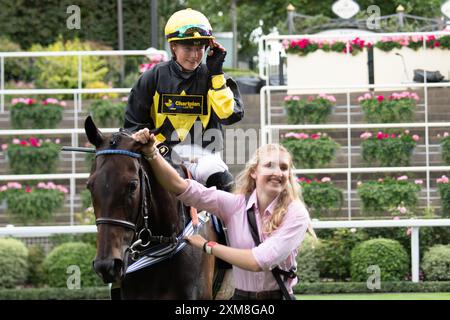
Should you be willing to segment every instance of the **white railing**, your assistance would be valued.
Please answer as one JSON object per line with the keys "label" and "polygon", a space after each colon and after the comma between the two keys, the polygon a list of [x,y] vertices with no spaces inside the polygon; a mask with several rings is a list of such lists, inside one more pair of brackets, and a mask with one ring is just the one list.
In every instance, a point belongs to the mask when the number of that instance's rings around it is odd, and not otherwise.
{"label": "white railing", "polygon": [[[419,282],[419,261],[420,263],[419,231],[420,227],[450,227],[450,219],[409,219],[407,220],[372,220],[350,221],[313,221],[312,225],[314,229],[327,229],[350,228],[389,228],[408,227],[412,228],[411,239],[411,273],[413,282]],[[93,225],[80,225],[76,226],[53,226],[31,227],[17,227],[11,226],[0,228],[0,237],[8,236],[19,237],[46,237],[55,234],[95,233],[98,229]]]}

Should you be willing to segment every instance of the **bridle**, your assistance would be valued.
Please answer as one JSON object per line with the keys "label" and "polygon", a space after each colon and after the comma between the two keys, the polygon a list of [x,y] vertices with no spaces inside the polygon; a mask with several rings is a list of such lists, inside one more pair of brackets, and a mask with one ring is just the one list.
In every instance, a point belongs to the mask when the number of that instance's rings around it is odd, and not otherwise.
{"label": "bridle", "polygon": [[[132,230],[135,234],[133,243],[126,249],[126,253],[129,253],[133,260],[137,260],[142,255],[144,250],[137,249],[137,247],[146,248],[152,243],[169,243],[173,245],[173,251],[177,248],[179,240],[175,234],[169,237],[165,236],[154,236],[151,231],[149,225],[149,210],[151,210],[152,201],[147,201],[147,195],[151,195],[151,187],[147,173],[145,171],[141,162],[142,157],[141,154],[126,150],[116,149],[108,149],[104,150],[96,151],[96,157],[108,155],[121,155],[128,156],[138,161],[139,169],[140,191],[140,211],[134,222],[118,219],[106,217],[101,217],[96,219],[96,225],[113,225],[121,227],[128,230]],[[140,214],[142,217],[144,223],[142,229],[138,230],[137,223]],[[164,253],[169,255],[172,251]]]}

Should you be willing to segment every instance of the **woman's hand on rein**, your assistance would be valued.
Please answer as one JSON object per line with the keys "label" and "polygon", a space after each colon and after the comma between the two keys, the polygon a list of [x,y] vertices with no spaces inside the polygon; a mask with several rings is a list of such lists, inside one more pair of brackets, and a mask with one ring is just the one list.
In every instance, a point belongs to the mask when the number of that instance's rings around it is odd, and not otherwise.
{"label": "woman's hand on rein", "polygon": [[154,135],[155,134],[150,134],[150,132],[148,128],[144,128],[132,134],[132,138],[136,141],[139,142],[145,146],[142,149],[142,153],[147,154],[151,154],[156,151],[155,150],[155,145],[156,139]]}
{"label": "woman's hand on rein", "polygon": [[207,240],[202,237],[201,235],[197,234],[190,236],[185,236],[184,239],[191,245],[195,247],[202,248],[204,244]]}

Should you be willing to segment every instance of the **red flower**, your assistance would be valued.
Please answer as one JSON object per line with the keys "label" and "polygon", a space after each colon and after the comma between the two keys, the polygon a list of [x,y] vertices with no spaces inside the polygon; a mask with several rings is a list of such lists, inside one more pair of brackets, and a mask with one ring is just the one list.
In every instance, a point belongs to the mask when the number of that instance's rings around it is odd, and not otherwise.
{"label": "red flower", "polygon": [[21,140],[20,143],[20,145],[25,146],[29,145],[28,144],[25,140]]}
{"label": "red flower", "polygon": [[304,182],[306,180],[304,179],[306,178],[303,177],[299,178],[300,183],[301,182]]}
{"label": "red flower", "polygon": [[434,44],[435,47],[440,47],[440,42],[439,41],[435,41]]}
{"label": "red flower", "polygon": [[384,133],[386,134],[383,134],[383,138],[385,139],[389,138],[389,134],[388,133]]}
{"label": "red flower", "polygon": [[384,96],[381,95],[377,96],[377,98],[378,102],[382,102],[384,100]]}
{"label": "red flower", "polygon": [[28,185],[25,189],[26,194],[27,193],[30,193],[31,191],[31,189]]}
{"label": "red flower", "polygon": [[377,139],[379,140],[383,139],[383,134],[381,131],[377,133]]}
{"label": "red flower", "polygon": [[310,184],[311,182],[311,180],[309,179],[307,179],[305,180],[307,184]]}
{"label": "red flower", "polygon": [[396,134],[393,133],[391,136],[392,138],[396,138]]}
{"label": "red flower", "polygon": [[312,134],[311,137],[311,139],[315,140],[320,138],[320,135],[316,134]]}
{"label": "red flower", "polygon": [[32,136],[29,140],[30,144],[34,147],[39,147],[39,144],[37,139],[33,137]]}
{"label": "red flower", "polygon": [[318,180],[315,176],[314,181],[314,182],[318,182]]}

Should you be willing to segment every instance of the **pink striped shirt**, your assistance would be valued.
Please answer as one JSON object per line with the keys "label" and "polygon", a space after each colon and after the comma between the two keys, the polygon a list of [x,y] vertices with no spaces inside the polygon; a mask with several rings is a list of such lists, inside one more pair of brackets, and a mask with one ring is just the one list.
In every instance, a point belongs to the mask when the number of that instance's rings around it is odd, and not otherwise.
{"label": "pink striped shirt", "polygon": [[[269,205],[263,215],[259,212],[256,199],[256,191],[253,192],[246,205],[244,195],[236,195],[216,189],[215,187],[207,188],[196,181],[187,179],[189,184],[185,192],[177,196],[181,201],[200,210],[205,210],[219,217],[227,228],[229,244],[233,248],[251,249],[256,261],[263,271],[259,272],[246,271],[233,265],[235,288],[252,292],[280,289],[270,270],[277,265],[283,270],[287,270],[296,265],[295,259],[297,250],[304,238],[310,218],[307,210],[301,202],[297,201],[291,203],[279,228],[267,237],[262,233],[262,221],[268,219],[273,212],[277,198]],[[247,218],[247,210],[253,205],[261,242],[259,246],[255,248]],[[297,279],[290,279],[285,283],[288,289],[292,294],[292,287],[297,283]]]}

